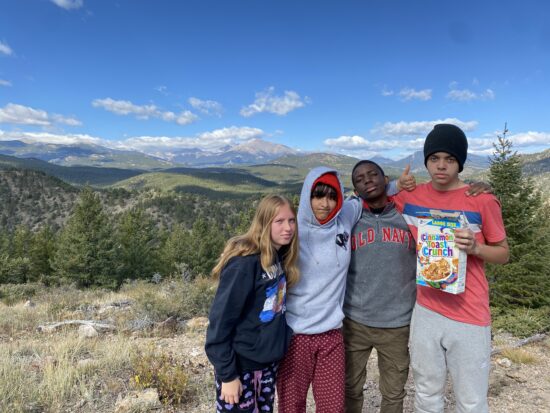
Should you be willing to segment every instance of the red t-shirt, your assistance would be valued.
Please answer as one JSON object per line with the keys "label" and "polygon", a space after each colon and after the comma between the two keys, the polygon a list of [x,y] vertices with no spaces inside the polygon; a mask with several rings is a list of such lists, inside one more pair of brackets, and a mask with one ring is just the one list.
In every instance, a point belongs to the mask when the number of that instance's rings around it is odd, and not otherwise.
{"label": "red t-shirt", "polygon": [[[403,214],[413,236],[417,241],[418,217],[429,215],[429,209],[435,209],[451,212],[459,211],[464,212],[468,220],[470,228],[475,234],[477,242],[484,243],[496,243],[504,240],[506,236],[499,202],[494,195],[482,194],[475,197],[468,197],[464,194],[468,187],[447,191],[439,191],[434,189],[430,183],[420,185],[412,192],[402,191],[393,198],[398,210]],[[488,282],[485,276],[484,261],[477,257],[469,254],[467,261],[465,292],[456,295],[448,293],[426,286],[417,285],[417,301],[420,305],[451,319],[461,322],[483,326],[490,325],[491,320],[489,306]]]}

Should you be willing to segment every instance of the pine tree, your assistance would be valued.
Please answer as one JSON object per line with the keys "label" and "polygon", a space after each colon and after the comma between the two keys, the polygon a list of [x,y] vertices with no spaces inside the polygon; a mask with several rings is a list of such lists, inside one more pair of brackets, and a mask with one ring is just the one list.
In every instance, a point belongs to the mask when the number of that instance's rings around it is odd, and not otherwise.
{"label": "pine tree", "polygon": [[125,213],[121,216],[117,230],[117,260],[120,266],[120,277],[123,281],[125,279],[146,278],[151,277],[156,270],[158,249],[155,227],[150,217],[140,208],[136,208]]}
{"label": "pine tree", "polygon": [[34,235],[29,255],[31,266],[31,278],[34,280],[42,279],[44,280],[51,276],[53,270],[52,265],[52,261],[54,257],[56,244],[55,235],[50,226],[44,226],[39,232]]}
{"label": "pine tree", "polygon": [[162,272],[166,275],[172,275],[176,273],[180,264],[185,263],[186,254],[188,249],[191,248],[189,244],[189,231],[185,230],[182,225],[174,225],[166,238],[166,241],[162,249],[161,260],[164,268]]}
{"label": "pine tree", "polygon": [[174,227],[164,246],[163,260],[167,266],[166,273],[172,274],[179,270],[181,264],[185,264],[194,276],[203,275],[209,275],[218,258],[224,246],[224,233],[220,227],[211,225],[211,222],[200,216],[193,225],[191,231],[186,230],[180,224]]}
{"label": "pine tree", "polygon": [[31,263],[28,255],[32,239],[32,234],[28,227],[19,224],[11,235],[9,243],[3,255],[0,271],[0,278],[1,282],[12,283],[24,283],[31,280],[30,274],[31,270]]}
{"label": "pine tree", "polygon": [[183,261],[188,264],[193,273],[203,275],[209,275],[220,255],[224,245],[224,239],[222,230],[217,226],[213,225],[204,218],[200,217],[194,222],[190,235],[190,246]]}
{"label": "pine tree", "polygon": [[27,226],[23,225],[18,225],[13,233],[10,246],[11,252],[11,256],[15,258],[20,258],[27,257],[29,253],[32,241],[33,236],[30,230]]}
{"label": "pine tree", "polygon": [[255,209],[250,208],[247,210],[240,210],[238,217],[238,224],[236,228],[232,231],[234,235],[241,235],[247,232],[251,224],[253,217],[255,213]]}
{"label": "pine tree", "polygon": [[114,250],[114,245],[111,226],[105,213],[99,196],[93,192],[91,188],[87,187],[82,190],[79,200],[61,233],[56,253],[53,262],[53,266],[59,276],[74,282],[83,287],[94,286],[116,287],[121,283],[117,278],[118,269],[116,265]]}
{"label": "pine tree", "polygon": [[28,281],[28,276],[30,269],[30,262],[28,257],[14,257],[4,253],[0,253],[0,284],[7,283],[24,283]]}
{"label": "pine tree", "polygon": [[495,152],[492,158],[489,179],[495,193],[501,202],[503,218],[510,247],[510,262],[504,266],[488,266],[487,272],[491,286],[491,304],[504,308],[511,306],[523,306],[535,308],[550,304],[550,253],[548,247],[550,243],[550,222],[539,191],[535,189],[532,179],[523,176],[521,160],[516,152],[512,150],[512,142],[505,136],[508,132],[505,124],[504,131],[494,146]]}

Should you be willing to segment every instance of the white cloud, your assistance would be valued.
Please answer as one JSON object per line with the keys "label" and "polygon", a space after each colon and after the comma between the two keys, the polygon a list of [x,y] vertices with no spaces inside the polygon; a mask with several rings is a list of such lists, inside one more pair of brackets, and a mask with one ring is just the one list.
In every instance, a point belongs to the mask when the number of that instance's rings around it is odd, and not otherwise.
{"label": "white cloud", "polygon": [[46,132],[33,132],[11,131],[4,131],[0,130],[0,140],[20,140],[26,143],[44,143],[68,145],[81,144],[87,144],[106,145],[107,142],[99,138],[84,134],[57,134]]}
{"label": "white cloud", "polygon": [[471,121],[465,122],[455,118],[447,118],[433,121],[397,122],[396,123],[388,122],[371,130],[369,135],[381,137],[373,140],[358,135],[337,137],[324,140],[324,144],[332,150],[347,154],[352,156],[361,157],[368,153],[372,156],[373,153],[403,153],[404,151],[413,152],[422,149],[426,135],[432,130],[434,125],[440,123],[449,123],[457,125],[467,132],[474,130],[477,126],[477,121]]}
{"label": "white cloud", "polygon": [[237,127],[234,126],[201,133],[191,137],[179,137],[147,136],[133,137],[119,142],[119,146],[128,149],[133,149],[153,154],[160,154],[170,150],[194,148],[208,149],[213,150],[220,149],[226,146],[240,143],[264,136],[265,132],[261,129],[249,127]]}
{"label": "white cloud", "polygon": [[486,89],[485,91],[480,94],[482,100],[492,100],[495,98],[495,94],[493,90],[491,89]]}
{"label": "white cloud", "polygon": [[162,85],[155,87],[155,90],[162,94],[166,96],[168,95],[168,91],[166,86]]}
{"label": "white cloud", "polygon": [[196,115],[189,111],[183,111],[178,114],[168,111],[163,112],[154,105],[136,105],[129,101],[121,100],[115,100],[111,98],[106,98],[104,99],[96,99],[92,102],[92,106],[102,108],[118,115],[133,115],[139,119],[146,120],[150,118],[157,118],[169,122],[174,122],[181,125],[186,125],[192,123],[198,119]]}
{"label": "white cloud", "polygon": [[361,136],[355,135],[353,136],[341,136],[337,138],[331,138],[324,140],[324,144],[328,146],[332,146],[342,148],[364,148],[369,145],[369,141]]}
{"label": "white cloud", "polygon": [[145,152],[163,152],[170,149],[191,148],[201,144],[198,138],[177,137],[155,136],[137,136],[117,142],[118,147],[126,149],[133,149]]}
{"label": "white cloud", "polygon": [[324,140],[324,144],[332,149],[358,151],[362,151],[366,150],[373,151],[385,151],[395,149],[402,149],[417,150],[423,146],[424,138],[405,140],[401,140],[397,139],[393,140],[369,140],[361,136],[354,135],[356,136],[343,136],[333,139],[328,139]]}
{"label": "white cloud", "polygon": [[385,97],[396,95],[400,97],[400,100],[404,101],[417,100],[426,101],[432,99],[432,89],[428,89],[418,90],[411,88],[406,87],[397,92],[384,86],[380,94]]}
{"label": "white cloud", "polygon": [[[497,142],[497,135],[501,135],[501,131],[484,134],[478,138],[470,135],[477,125],[477,121],[464,122],[457,119],[445,119],[436,121],[422,122],[402,122],[391,124],[386,122],[386,125],[392,125],[385,130],[389,138],[373,140],[358,135],[337,137],[324,140],[324,145],[332,151],[360,158],[371,157],[379,154],[392,158],[400,158],[423,148],[425,137],[436,123],[452,123],[461,127],[467,133],[469,144],[469,152],[481,155],[490,155],[494,152],[493,144]],[[530,131],[506,135],[513,142],[513,148],[522,153],[538,151],[550,147],[550,132]],[[380,129],[372,129],[375,133],[380,134]]]}
{"label": "white cloud", "polygon": [[219,102],[211,100],[202,100],[198,98],[194,97],[189,97],[188,101],[191,106],[202,113],[206,115],[221,117],[223,110],[223,106]]}
{"label": "white cloud", "polygon": [[539,132],[529,131],[527,132],[514,134],[509,136],[515,146],[543,145],[550,145],[550,133],[544,132]]}
{"label": "white cloud", "polygon": [[9,56],[13,54],[13,51],[7,43],[0,41],[0,54],[4,54]]}
{"label": "white cloud", "polygon": [[448,118],[444,119],[430,121],[398,122],[395,123],[387,122],[382,125],[375,128],[371,131],[371,134],[383,136],[416,136],[421,135],[425,136],[433,127],[435,124],[442,123],[449,123],[457,125],[465,131],[472,131],[477,127],[478,123],[477,121],[469,121],[465,122],[455,118]]}
{"label": "white cloud", "polygon": [[246,127],[238,127],[232,126],[208,132],[205,132],[199,135],[199,138],[206,141],[213,142],[233,143],[238,141],[242,142],[261,137],[264,135],[264,131],[258,128]]}
{"label": "white cloud", "polygon": [[192,123],[198,119],[196,115],[189,111],[184,111],[177,115],[176,122],[177,123],[181,125],[184,125]]}
{"label": "white cloud", "polygon": [[182,111],[181,113],[177,114],[173,112],[160,112],[155,116],[165,121],[170,122],[174,122],[180,125],[187,125],[197,120],[198,118],[196,115],[189,111]]}
{"label": "white cloud", "polygon": [[283,96],[274,96],[275,87],[270,87],[265,90],[255,94],[256,98],[253,103],[241,109],[240,114],[245,117],[249,117],[256,114],[265,112],[280,115],[285,115],[294,110],[302,107],[309,103],[309,99],[307,97],[302,100],[300,96],[294,91],[285,91]]}
{"label": "white cloud", "polygon": [[129,101],[119,100],[114,100],[110,98],[106,98],[104,99],[96,99],[91,103],[95,107],[101,107],[108,111],[109,111],[118,115],[124,115],[133,114],[140,118],[147,119],[151,116],[156,116],[159,112],[155,105],[142,105],[144,106],[135,105]]}
{"label": "white cloud", "polygon": [[85,134],[64,134],[45,132],[7,131],[0,130],[0,140],[19,140],[29,143],[49,143],[70,145],[83,143],[100,145],[115,149],[135,150],[158,156],[166,156],[172,151],[179,149],[199,148],[209,150],[222,150],[228,145],[237,144],[265,136],[265,132],[259,128],[230,126],[230,127],[204,132],[191,137],[142,136],[132,137],[124,140],[116,141],[107,140]]}
{"label": "white cloud", "polygon": [[81,126],[82,122],[75,118],[70,117],[66,117],[62,115],[57,114],[53,114],[55,115],[52,115],[52,120],[56,123],[64,124],[70,126]]}
{"label": "white cloud", "polygon": [[460,90],[458,89],[454,89],[450,91],[449,91],[446,97],[451,100],[460,101],[468,101],[475,100],[478,96],[473,92],[468,89],[464,89]]}
{"label": "white cloud", "polygon": [[83,7],[84,1],[82,0],[51,0],[51,2],[60,7],[66,10],[78,9],[79,8]]}
{"label": "white cloud", "polygon": [[[512,149],[546,147],[550,146],[550,133],[544,132],[530,131],[507,135],[507,139],[512,141],[513,145]],[[483,151],[485,150],[492,151],[493,143],[497,143],[497,135],[501,135],[501,131],[495,131],[494,133],[485,135],[484,137],[478,138],[468,138],[472,151]]]}
{"label": "white cloud", "polygon": [[[111,141],[85,134],[65,134],[46,132],[6,131],[0,130],[0,140],[19,140],[29,143],[49,143],[70,145],[79,144],[94,144],[116,149],[136,150],[152,155],[169,159],[178,150],[196,148],[207,150],[225,150],[226,145],[233,145],[266,136],[265,132],[259,128],[231,126],[190,136],[169,137],[163,136],[139,136],[119,141]],[[326,139],[324,143],[331,151],[361,158],[367,158],[377,155],[381,155],[395,159],[422,149],[427,132],[421,136],[405,138],[391,138],[371,140],[365,137],[357,135]],[[550,146],[550,132],[527,131],[506,136],[513,142],[513,147],[521,153],[539,151]],[[501,131],[497,131],[478,137],[472,137],[467,132],[469,143],[469,151],[473,153],[490,155],[493,151],[493,145]],[[43,115],[45,111],[35,111],[35,124],[45,125],[51,117],[46,116],[45,121]],[[0,118],[5,116],[6,112],[4,107],[0,111]],[[454,120],[447,119],[433,123]],[[413,124],[425,122],[410,122]]]}
{"label": "white cloud", "polygon": [[[450,90],[445,97],[450,100],[465,102],[477,100],[492,100],[495,98],[495,94],[493,90],[488,88],[481,92],[475,92],[469,89],[458,89],[458,82],[452,81],[449,85]],[[475,86],[479,85],[479,82],[475,77],[472,83]]]}
{"label": "white cloud", "polygon": [[71,126],[80,126],[81,122],[74,118],[56,114],[49,115],[46,111],[17,104],[9,103],[7,105],[0,109],[0,123],[40,126],[50,126],[55,123],[59,123]]}
{"label": "white cloud", "polygon": [[10,81],[2,79],[0,79],[0,86],[9,87],[13,86],[12,85],[12,83]]}
{"label": "white cloud", "polygon": [[460,101],[486,100],[493,100],[495,97],[495,92],[491,89],[487,89],[481,93],[477,93],[473,92],[468,89],[463,89],[461,90],[457,89],[449,91],[446,97],[451,100]]}
{"label": "white cloud", "polygon": [[449,88],[452,89],[457,89],[458,85],[458,82],[456,81],[451,81],[449,84]]}
{"label": "white cloud", "polygon": [[402,98],[400,99],[404,101],[417,100],[426,101],[432,99],[432,90],[430,89],[417,90],[410,88],[402,88],[398,94]]}
{"label": "white cloud", "polygon": [[46,126],[50,125],[47,112],[40,110],[16,104],[10,103],[0,109],[0,123],[4,123],[28,125]]}

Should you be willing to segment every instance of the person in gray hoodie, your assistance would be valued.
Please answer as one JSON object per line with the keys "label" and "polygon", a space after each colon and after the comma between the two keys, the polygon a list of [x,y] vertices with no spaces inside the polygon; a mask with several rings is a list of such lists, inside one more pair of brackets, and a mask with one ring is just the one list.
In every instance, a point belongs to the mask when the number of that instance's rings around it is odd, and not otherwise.
{"label": "person in gray hoodie", "polygon": [[342,309],[351,248],[350,241],[351,230],[361,215],[362,206],[358,198],[344,201],[344,191],[336,170],[323,167],[311,169],[306,178],[302,189],[298,212],[300,281],[289,289],[287,299],[287,322],[294,332],[289,351],[281,363],[277,388],[280,413],[305,413],[308,389],[312,384],[317,413],[343,413],[344,401],[345,354],[341,329],[344,316]]}

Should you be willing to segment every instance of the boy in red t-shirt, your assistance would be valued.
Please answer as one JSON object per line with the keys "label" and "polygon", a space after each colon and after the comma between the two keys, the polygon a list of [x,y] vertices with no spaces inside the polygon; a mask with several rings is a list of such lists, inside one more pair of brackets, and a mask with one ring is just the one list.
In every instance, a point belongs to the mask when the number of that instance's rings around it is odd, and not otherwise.
{"label": "boy in red t-shirt", "polygon": [[424,146],[425,163],[432,181],[419,185],[414,192],[401,192],[393,198],[397,207],[402,213],[415,239],[417,235],[418,217],[428,215],[431,209],[465,213],[469,223],[469,228],[455,230],[455,242],[458,247],[468,254],[465,292],[455,295],[425,286],[417,286],[417,302],[412,316],[410,341],[411,361],[416,390],[415,401],[416,412],[443,412],[444,402],[444,391],[447,373],[451,374],[458,412],[488,413],[487,397],[491,344],[488,284],[484,272],[484,262],[504,264],[508,261],[509,253],[499,202],[493,195],[483,194],[476,197],[467,197],[465,193],[469,187],[459,177],[467,156],[468,143],[464,132],[454,124],[437,124],[427,137]]}

